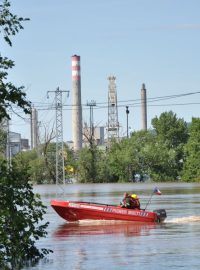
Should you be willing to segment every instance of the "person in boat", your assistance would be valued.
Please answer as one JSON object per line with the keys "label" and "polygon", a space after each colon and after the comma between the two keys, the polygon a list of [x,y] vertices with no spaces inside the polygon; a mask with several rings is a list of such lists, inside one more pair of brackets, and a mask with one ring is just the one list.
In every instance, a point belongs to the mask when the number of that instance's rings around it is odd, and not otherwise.
{"label": "person in boat", "polygon": [[134,209],[140,209],[140,204],[139,197],[135,194],[128,194],[126,191],[124,194],[124,197],[121,203],[120,202],[121,207],[125,208]]}

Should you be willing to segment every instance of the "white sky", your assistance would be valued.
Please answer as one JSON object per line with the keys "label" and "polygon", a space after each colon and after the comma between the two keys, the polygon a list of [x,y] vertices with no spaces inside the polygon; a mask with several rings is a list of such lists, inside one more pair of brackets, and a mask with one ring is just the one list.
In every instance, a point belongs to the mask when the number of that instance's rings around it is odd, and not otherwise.
{"label": "white sky", "polygon": [[[199,14],[200,6],[199,0],[85,0],[11,0],[13,13],[23,17],[27,17],[31,20],[24,23],[24,28],[13,40],[13,47],[11,48],[1,41],[1,54],[15,60],[16,67],[10,72],[9,79],[19,86],[24,85],[26,89],[28,99],[38,108],[47,103],[52,103],[54,97],[51,93],[49,101],[46,97],[48,91],[54,91],[58,87],[64,90],[71,90],[71,56],[76,54],[81,56],[82,95],[82,103],[93,100],[97,103],[107,102],[108,86],[107,76],[112,75],[116,76],[119,111],[119,121],[123,129],[122,133],[126,133],[126,106],[129,105],[129,125],[132,130],[139,130],[141,126],[141,109],[136,100],[140,99],[140,91],[142,83],[146,83],[147,97],[152,98],[198,92],[200,91],[200,18]],[[190,122],[192,116],[199,117],[200,93],[155,102],[148,102],[148,128],[151,128],[151,119],[165,111],[171,110],[186,121]],[[71,91],[68,99],[64,94],[63,99],[69,110],[63,111],[64,131],[64,140],[71,140]],[[22,133],[22,137],[30,138],[30,129],[29,122],[13,116],[11,123],[11,130]],[[94,108],[94,117],[95,125],[107,125],[107,109],[102,109]],[[48,122],[50,127],[55,120],[55,111],[39,111],[39,120],[42,126]],[[83,121],[89,122],[89,108],[83,109]]]}

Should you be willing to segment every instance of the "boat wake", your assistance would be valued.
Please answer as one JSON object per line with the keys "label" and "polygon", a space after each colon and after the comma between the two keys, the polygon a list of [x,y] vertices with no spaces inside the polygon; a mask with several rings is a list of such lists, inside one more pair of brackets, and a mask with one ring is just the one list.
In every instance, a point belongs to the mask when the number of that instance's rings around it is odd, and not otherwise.
{"label": "boat wake", "polygon": [[183,224],[192,223],[196,223],[200,222],[200,216],[190,216],[186,217],[174,218],[170,220],[166,220],[165,223],[170,223]]}

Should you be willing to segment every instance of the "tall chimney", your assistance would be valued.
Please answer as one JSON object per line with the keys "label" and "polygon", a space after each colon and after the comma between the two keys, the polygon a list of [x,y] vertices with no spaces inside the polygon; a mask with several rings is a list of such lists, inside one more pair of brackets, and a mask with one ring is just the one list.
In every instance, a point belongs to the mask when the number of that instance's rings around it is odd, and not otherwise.
{"label": "tall chimney", "polygon": [[82,115],[81,96],[81,82],[80,63],[80,56],[74,55],[71,57],[72,61],[72,138],[74,145],[74,151],[79,151],[82,147]]}
{"label": "tall chimney", "polygon": [[38,145],[38,113],[36,109],[34,108],[32,108],[31,113],[31,149],[33,149],[37,147]]}
{"label": "tall chimney", "polygon": [[141,92],[141,106],[142,122],[142,128],[143,130],[147,130],[147,107],[146,92],[145,85],[143,82]]}

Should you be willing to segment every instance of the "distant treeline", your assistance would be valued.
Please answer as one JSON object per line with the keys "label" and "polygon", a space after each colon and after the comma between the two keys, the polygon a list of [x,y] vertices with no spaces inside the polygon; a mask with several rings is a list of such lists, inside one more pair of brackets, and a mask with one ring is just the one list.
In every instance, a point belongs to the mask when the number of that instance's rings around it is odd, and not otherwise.
{"label": "distant treeline", "polygon": [[[108,147],[103,150],[96,145],[93,136],[88,138],[88,146],[83,148],[76,154],[64,144],[64,151],[65,173],[66,179],[75,178],[78,182],[85,183],[125,182],[139,180],[151,179],[153,181],[182,181],[193,182],[200,181],[200,164],[199,160],[200,152],[200,118],[193,118],[189,126],[183,119],[178,118],[174,112],[171,111],[162,113],[159,117],[152,118],[152,130],[133,132],[129,138],[124,138],[119,141],[113,140]],[[56,145],[49,140],[41,144],[37,149],[26,152],[19,153],[14,159],[18,166],[23,168],[26,167],[29,173],[30,181],[37,184],[46,183],[56,183],[56,178],[55,171]],[[2,140],[6,138],[2,135],[0,138]]]}

